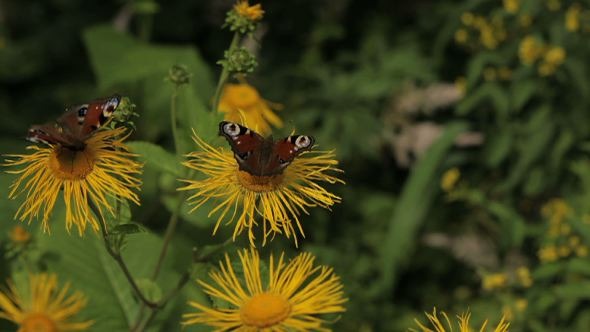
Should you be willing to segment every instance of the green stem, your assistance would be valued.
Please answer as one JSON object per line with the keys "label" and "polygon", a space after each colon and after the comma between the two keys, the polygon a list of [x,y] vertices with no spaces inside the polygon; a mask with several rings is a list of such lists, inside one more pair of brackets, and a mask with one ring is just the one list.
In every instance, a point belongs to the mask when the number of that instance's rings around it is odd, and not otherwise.
{"label": "green stem", "polygon": [[89,206],[97,218],[101,218],[100,222],[99,222],[105,246],[107,251],[117,263],[121,269],[138,298],[140,299],[143,304],[151,308],[157,308],[158,304],[147,299],[141,291],[139,287],[135,281],[124,260],[119,252],[113,249],[110,242],[108,238],[109,234],[106,225],[106,221],[102,218],[100,213],[94,202],[92,200],[88,200]]}
{"label": "green stem", "polygon": [[[224,67],[223,67],[216,89],[214,96],[212,108],[212,112],[217,112],[220,99],[223,88],[226,82],[229,77],[229,71]],[[240,36],[239,32],[235,32],[228,50],[230,52],[237,47],[240,40]]]}
{"label": "green stem", "polygon": [[172,133],[175,147],[176,155],[179,156],[180,152],[179,150],[178,133],[176,117],[176,104],[178,93],[178,86],[175,85],[174,90],[174,91],[171,96],[170,108],[171,108],[170,112]]}

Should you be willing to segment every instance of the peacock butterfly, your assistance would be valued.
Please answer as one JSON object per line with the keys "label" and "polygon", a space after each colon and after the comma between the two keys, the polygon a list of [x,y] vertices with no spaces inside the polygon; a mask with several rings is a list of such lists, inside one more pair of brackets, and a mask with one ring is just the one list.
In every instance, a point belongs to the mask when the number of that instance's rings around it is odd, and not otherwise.
{"label": "peacock butterfly", "polygon": [[43,143],[51,145],[58,144],[68,149],[76,151],[83,150],[86,146],[85,141],[99,128],[105,124],[119,105],[121,98],[118,94],[111,97],[100,99],[84,104],[74,106],[67,108],[65,113],[56,120],[40,125],[33,125],[29,130],[26,139],[35,143]]}
{"label": "peacock butterfly", "polygon": [[311,149],[314,143],[314,138],[310,136],[298,135],[293,135],[277,141],[273,141],[272,137],[266,138],[248,128],[232,122],[223,121],[219,125],[219,134],[225,137],[229,143],[240,169],[256,176],[267,176],[281,174],[284,170],[297,156],[303,152]]}

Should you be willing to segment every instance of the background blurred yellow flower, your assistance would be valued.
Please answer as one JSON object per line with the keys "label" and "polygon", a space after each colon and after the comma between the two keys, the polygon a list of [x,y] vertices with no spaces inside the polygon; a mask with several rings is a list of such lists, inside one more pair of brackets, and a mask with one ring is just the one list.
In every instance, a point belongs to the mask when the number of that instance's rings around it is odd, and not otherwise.
{"label": "background blurred yellow flower", "polygon": [[519,48],[519,57],[522,63],[526,65],[530,65],[534,63],[541,55],[543,50],[543,44],[534,37],[529,35],[524,38],[520,43]]}
{"label": "background blurred yellow flower", "polygon": [[272,111],[282,109],[281,105],[270,102],[262,98],[257,90],[252,86],[246,83],[241,83],[237,84],[225,84],[218,108],[220,111],[226,113],[223,120],[239,123],[265,136],[269,135],[272,132],[271,125],[278,128],[283,127],[283,121]]}
{"label": "background blurred yellow flower", "polygon": [[582,8],[581,8],[580,4],[576,3],[574,3],[574,4],[570,6],[566,12],[565,17],[565,25],[567,30],[573,32],[575,32],[579,30],[580,26],[580,16]]}
{"label": "background blurred yellow flower", "polygon": [[36,275],[30,275],[28,288],[24,292],[19,290],[14,283],[8,281],[8,288],[0,292],[0,318],[11,321],[19,326],[19,332],[57,332],[85,330],[93,323],[89,321],[79,322],[72,321],[73,317],[86,306],[87,301],[83,294],[77,291],[72,294],[68,291],[70,287],[68,283],[62,288],[58,288],[57,275],[43,273]]}
{"label": "background blurred yellow flower", "polygon": [[506,11],[512,14],[514,14],[519,11],[518,10],[520,6],[520,1],[518,0],[503,0],[503,6]]}
{"label": "background blurred yellow flower", "polygon": [[[209,274],[215,285],[200,280],[197,281],[211,298],[229,303],[229,308],[223,309],[208,306],[191,300],[189,304],[199,312],[183,314],[183,325],[199,324],[214,327],[216,331],[242,330],[249,331],[331,331],[323,326],[326,322],[317,315],[345,312],[343,305],[347,300],[342,291],[343,287],[338,276],[334,274],[332,268],[324,266],[314,266],[315,257],[308,253],[302,253],[287,263],[282,253],[277,261],[271,254],[267,269],[262,270],[258,252],[254,249],[245,249],[239,252],[240,266],[238,270],[226,253],[225,263],[219,262],[220,271],[211,271]],[[242,271],[241,279],[235,270]]]}
{"label": "background blurred yellow flower", "polygon": [[234,9],[238,15],[239,15],[250,20],[255,21],[262,19],[264,14],[264,10],[262,10],[261,4],[258,4],[250,6],[247,0],[240,0],[234,5]]}

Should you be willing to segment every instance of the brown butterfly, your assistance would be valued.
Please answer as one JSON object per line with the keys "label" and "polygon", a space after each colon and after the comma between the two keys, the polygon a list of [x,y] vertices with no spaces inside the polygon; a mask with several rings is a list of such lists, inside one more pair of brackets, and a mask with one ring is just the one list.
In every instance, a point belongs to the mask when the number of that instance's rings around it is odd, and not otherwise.
{"label": "brown butterfly", "polygon": [[232,122],[223,121],[219,125],[219,134],[225,137],[229,143],[240,169],[256,176],[267,176],[281,174],[284,170],[297,156],[303,152],[311,149],[314,143],[314,138],[310,136],[298,135],[293,135],[277,141],[273,141],[272,137],[266,138],[248,128]]}
{"label": "brown butterfly", "polygon": [[83,150],[86,146],[85,141],[99,128],[105,124],[119,105],[121,100],[121,96],[115,95],[110,97],[89,102],[89,103],[78,105],[67,108],[65,113],[56,120],[40,125],[33,125],[29,130],[26,139],[35,143],[43,143],[51,145],[58,144],[69,149],[76,151]]}

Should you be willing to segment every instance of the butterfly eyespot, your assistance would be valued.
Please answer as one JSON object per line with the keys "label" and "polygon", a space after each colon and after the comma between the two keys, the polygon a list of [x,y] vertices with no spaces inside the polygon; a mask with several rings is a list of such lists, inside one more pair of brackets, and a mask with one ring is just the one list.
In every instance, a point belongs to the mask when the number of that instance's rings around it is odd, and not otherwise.
{"label": "butterfly eyespot", "polygon": [[243,161],[247,159],[250,154],[250,152],[246,152],[242,153],[236,153],[236,155],[239,159]]}
{"label": "butterfly eyespot", "polygon": [[78,109],[78,117],[82,117],[86,116],[88,109],[87,107],[80,107],[82,108]]}
{"label": "butterfly eyespot", "polygon": [[305,148],[309,147],[312,143],[312,141],[310,137],[308,136],[298,136],[295,141],[294,144],[295,144],[297,148]]}
{"label": "butterfly eyespot", "polygon": [[103,114],[106,116],[108,116],[118,107],[119,103],[119,99],[117,98],[110,98],[104,106],[103,110]]}
{"label": "butterfly eyespot", "polygon": [[223,131],[228,135],[233,137],[239,135],[241,130],[239,126],[240,125],[238,125],[234,123],[226,123],[223,127]]}

